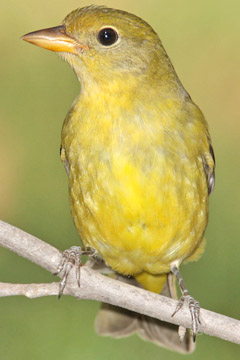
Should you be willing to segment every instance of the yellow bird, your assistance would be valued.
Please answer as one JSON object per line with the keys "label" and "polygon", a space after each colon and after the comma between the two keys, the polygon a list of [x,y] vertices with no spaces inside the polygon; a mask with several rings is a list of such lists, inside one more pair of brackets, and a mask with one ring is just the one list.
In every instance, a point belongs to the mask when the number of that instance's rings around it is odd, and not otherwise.
{"label": "yellow bird", "polygon": [[[214,155],[205,118],[182,85],[158,36],[150,25],[135,15],[122,11],[99,6],[89,6],[72,11],[59,26],[26,34],[23,39],[36,45],[59,53],[73,68],[81,84],[81,91],[71,108],[65,120],[62,131],[61,158],[68,173],[71,210],[75,224],[85,247],[93,248],[109,267],[119,274],[133,278],[147,290],[161,293],[170,271],[177,277],[183,295],[176,311],[180,309],[184,301],[188,302],[193,321],[192,330],[195,338],[199,320],[199,303],[189,295],[178,269],[181,262],[197,259],[204,249],[204,233],[207,225],[209,196],[214,186]],[[97,321],[98,333],[124,336],[138,329],[131,326],[134,316],[123,311],[114,312],[113,307],[104,307]],[[138,325],[142,337],[182,351],[189,351],[189,343],[170,345],[170,340],[163,340],[160,329],[163,323],[147,329],[147,325],[142,325],[139,319]]]}

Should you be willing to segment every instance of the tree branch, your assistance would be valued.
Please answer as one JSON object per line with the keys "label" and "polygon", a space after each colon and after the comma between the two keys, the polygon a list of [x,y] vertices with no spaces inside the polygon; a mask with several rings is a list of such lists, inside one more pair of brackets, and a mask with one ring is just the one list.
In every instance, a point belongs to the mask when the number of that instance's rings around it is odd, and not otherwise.
{"label": "tree branch", "polygon": [[[70,272],[64,294],[73,296],[79,299],[88,299],[100,301],[121,307],[159,319],[163,321],[168,322],[188,328],[191,328],[191,321],[188,309],[184,306],[173,318],[171,316],[177,305],[177,301],[124,283],[98,273],[87,266],[81,267],[81,285],[79,289],[75,275],[75,271]],[[52,273],[56,272],[58,266],[61,261],[61,252],[55,248],[39,239],[21,230],[0,220],[0,245],[39,265]],[[198,327],[200,332],[239,344],[240,344],[240,321],[232,318],[203,309],[201,309],[201,325]],[[0,296],[4,296],[23,295],[32,298],[43,296],[58,295],[58,283],[55,282],[50,284],[16,284],[0,283]]]}
{"label": "tree branch", "polygon": [[56,282],[48,284],[20,284],[6,283],[0,282],[0,297],[12,296],[21,295],[25,296],[29,298],[35,298],[44,296],[57,295],[58,295],[59,287],[59,283]]}

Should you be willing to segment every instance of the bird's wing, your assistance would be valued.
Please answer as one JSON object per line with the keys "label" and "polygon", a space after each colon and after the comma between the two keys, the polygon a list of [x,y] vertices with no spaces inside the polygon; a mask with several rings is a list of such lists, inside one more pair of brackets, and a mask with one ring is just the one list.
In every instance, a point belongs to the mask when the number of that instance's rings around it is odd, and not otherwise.
{"label": "bird's wing", "polygon": [[203,160],[204,168],[206,175],[208,186],[208,193],[209,195],[213,192],[215,184],[215,158],[213,148],[209,139],[209,149],[208,153],[204,154]]}
{"label": "bird's wing", "polygon": [[65,150],[61,144],[60,149],[60,156],[62,163],[63,161],[64,167],[65,169],[68,175],[69,175],[69,164],[67,159],[66,156]]}

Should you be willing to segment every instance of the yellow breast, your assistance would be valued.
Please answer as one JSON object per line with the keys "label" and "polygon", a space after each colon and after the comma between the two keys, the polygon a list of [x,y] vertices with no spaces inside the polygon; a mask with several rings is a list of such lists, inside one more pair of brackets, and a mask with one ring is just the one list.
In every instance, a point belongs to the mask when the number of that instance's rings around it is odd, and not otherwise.
{"label": "yellow breast", "polygon": [[[170,263],[175,260],[184,260],[193,254],[201,242],[207,221],[208,201],[206,179],[200,154],[207,145],[207,140],[199,141],[199,134],[205,133],[205,123],[199,110],[191,102],[185,110],[181,104],[168,100],[153,112],[138,110],[128,107],[129,112],[121,111],[122,107],[115,106],[113,111],[109,111],[101,98],[97,113],[81,101],[76,102],[65,122],[62,135],[62,145],[65,153],[64,160],[69,165],[69,184],[71,209],[74,220],[84,245],[93,247],[113,269],[123,274],[136,274],[146,271],[152,274],[160,274],[170,270]],[[184,116],[190,116],[194,118],[184,124]],[[182,122],[175,119],[178,114],[183,118]]]}

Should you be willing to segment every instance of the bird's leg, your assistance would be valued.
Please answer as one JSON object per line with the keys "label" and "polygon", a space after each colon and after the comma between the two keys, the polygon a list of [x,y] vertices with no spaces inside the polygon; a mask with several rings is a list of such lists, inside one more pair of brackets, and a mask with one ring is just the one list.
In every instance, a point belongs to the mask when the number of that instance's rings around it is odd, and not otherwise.
{"label": "bird's leg", "polygon": [[187,302],[191,316],[192,322],[192,328],[193,341],[195,342],[196,337],[198,330],[198,326],[201,322],[200,321],[200,306],[199,302],[194,299],[189,293],[189,292],[179,271],[177,264],[175,262],[171,264],[171,269],[172,273],[176,276],[182,295],[173,314],[172,313],[172,317],[181,309],[185,301],[186,302]]}
{"label": "bird's leg", "polygon": [[64,289],[66,285],[67,279],[70,272],[74,265],[76,268],[76,277],[79,288],[80,286],[80,268],[82,265],[81,257],[84,255],[93,256],[93,258],[97,254],[96,250],[90,247],[83,248],[76,246],[72,246],[72,247],[64,251],[63,254],[61,262],[58,267],[57,271],[53,274],[55,275],[59,275],[58,274],[63,271],[63,276],[60,282],[59,287],[59,291],[58,298],[60,298],[63,293]]}

